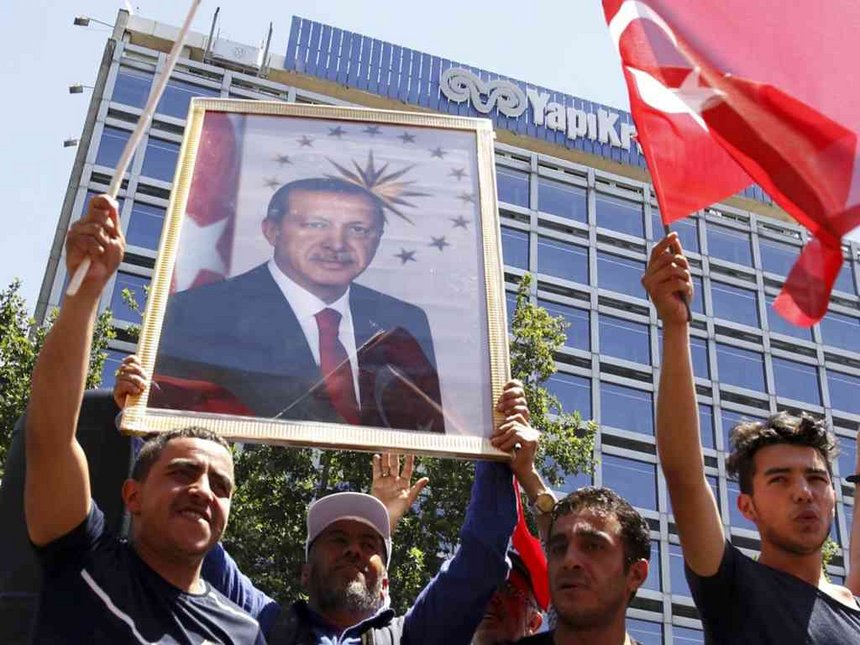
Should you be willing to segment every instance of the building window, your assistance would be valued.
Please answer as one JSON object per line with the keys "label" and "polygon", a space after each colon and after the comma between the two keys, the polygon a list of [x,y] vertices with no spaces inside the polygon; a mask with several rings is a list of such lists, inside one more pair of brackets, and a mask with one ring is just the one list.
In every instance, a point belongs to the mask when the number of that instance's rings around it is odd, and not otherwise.
{"label": "building window", "polygon": [[766,392],[763,356],[759,353],[720,343],[717,343],[716,351],[719,376],[719,382],[761,392]]}
{"label": "building window", "polygon": [[578,411],[583,419],[592,419],[591,396],[591,379],[564,373],[558,372],[547,380],[547,389],[558,398],[564,412],[569,413]]}
{"label": "building window", "polygon": [[704,631],[673,625],[672,629],[673,633],[673,645],[696,645],[704,643]]}
{"label": "building window", "polygon": [[166,87],[157,107],[158,113],[182,119],[186,118],[188,113],[191,99],[196,96],[209,97],[220,97],[220,90],[202,86],[175,79],[170,79]]}
{"label": "building window", "polygon": [[649,329],[650,326],[625,320],[604,314],[599,314],[600,352],[602,356],[612,356],[639,363],[651,365]]}
{"label": "building window", "polygon": [[690,337],[690,343],[691,353],[694,375],[699,378],[710,379],[710,372],[708,354],[707,340],[697,337]]}
{"label": "building window", "polygon": [[137,313],[125,302],[122,294],[124,290],[129,290],[142,313],[146,303],[146,288],[149,284],[149,278],[120,271],[117,274],[110,306],[114,318],[118,320],[135,323],[139,323],[143,320],[141,313]]}
{"label": "building window", "polygon": [[597,195],[596,202],[596,218],[597,226],[637,237],[644,238],[643,207],[641,203],[636,203],[604,195]]}
{"label": "building window", "polygon": [[588,248],[541,236],[538,240],[538,272],[553,276],[588,285]]}
{"label": "building window", "polygon": [[752,530],[757,531],[755,524],[743,516],[737,505],[737,501],[740,493],[739,485],[737,481],[728,478],[726,482],[727,488],[729,509],[730,523],[732,527]]}
{"label": "building window", "polygon": [[781,334],[808,341],[812,339],[812,332],[811,328],[804,328],[793,325],[780,316],[773,307],[774,297],[767,295],[767,314],[769,326],[771,332]]}
{"label": "building window", "polygon": [[180,148],[181,144],[155,138],[150,138],[146,147],[142,170],[142,174],[148,177],[168,182],[172,182],[173,180]]}
{"label": "building window", "polygon": [[[683,248],[685,252],[691,252],[700,253],[698,234],[697,219],[690,217],[673,222],[670,229],[677,234]],[[657,242],[665,237],[664,227],[659,210],[657,208],[651,207],[652,231],[652,239]]]}
{"label": "building window", "polygon": [[121,67],[117,75],[111,100],[118,103],[143,109],[149,96],[152,79],[152,75],[148,73],[131,68]]}
{"label": "building window", "polygon": [[651,392],[640,390],[601,381],[600,385],[601,401],[601,425],[650,435],[654,435],[653,414],[653,397]]}
{"label": "building window", "polygon": [[627,631],[631,637],[643,645],[663,645],[663,629],[662,624],[638,619],[626,618],[626,625]]}
{"label": "building window", "polygon": [[115,383],[116,377],[116,372],[124,358],[130,354],[114,349],[105,350],[106,356],[102,371],[101,381],[99,387],[106,389],[112,389]]}
{"label": "building window", "polygon": [[656,479],[656,465],[609,454],[603,454],[600,459],[603,476],[603,486],[611,488],[633,505],[639,508],[657,510]]}
{"label": "building window", "polygon": [[127,236],[127,240],[129,244],[153,250],[157,249],[165,216],[166,209],[139,202],[135,202],[132,207]]}
{"label": "building window", "polygon": [[846,258],[841,268],[834,286],[834,290],[845,292],[853,295],[856,294],[856,289],[854,284],[854,280],[852,272],[853,263]]}
{"label": "building window", "polygon": [[568,218],[584,223],[588,222],[586,193],[584,189],[576,187],[546,178],[540,177],[538,181],[538,209],[543,212]]}
{"label": "building window", "polygon": [[599,288],[615,291],[643,299],[645,295],[640,281],[645,269],[645,263],[598,251],[597,257],[598,283]]}
{"label": "building window", "polygon": [[763,270],[783,277],[787,276],[793,266],[799,255],[800,247],[771,240],[763,237],[759,237],[759,245]]}
{"label": "building window", "polygon": [[681,547],[675,544],[669,544],[670,572],[671,594],[690,597],[691,595],[684,571],[684,560]]}
{"label": "building window", "polygon": [[707,226],[709,256],[743,265],[748,267],[752,265],[752,260],[750,239],[748,234],[710,223]]}
{"label": "building window", "polygon": [[108,126],[104,126],[96,157],[95,164],[111,168],[115,167],[130,136],[130,132],[125,130]]}
{"label": "building window", "polygon": [[544,308],[554,317],[562,316],[568,325],[565,331],[566,335],[565,346],[590,351],[590,340],[589,311],[583,309],[545,300],[539,300],[538,304]]}
{"label": "building window", "polygon": [[506,291],[505,294],[508,329],[508,333],[512,333],[512,327],[517,304],[517,294],[514,292]]}
{"label": "building window", "polygon": [[500,201],[510,204],[527,208],[529,207],[529,174],[505,168],[497,167],[497,179],[498,197]]}
{"label": "building window", "polygon": [[838,461],[839,467],[839,475],[843,480],[847,475],[855,474],[856,464],[856,439],[846,437],[836,434],[839,445]]}
{"label": "building window", "polygon": [[528,270],[529,254],[529,236],[527,232],[517,230],[502,226],[501,233],[503,262],[507,266]]}
{"label": "building window", "polygon": [[722,422],[722,427],[724,446],[726,452],[730,452],[731,448],[730,437],[732,429],[738,424],[742,422],[756,421],[759,419],[752,419],[742,414],[723,409],[721,414]]}
{"label": "building window", "polygon": [[841,314],[834,312],[828,312],[820,322],[823,344],[855,352],[860,353],[860,318]]}
{"label": "building window", "polygon": [[658,592],[662,590],[661,577],[660,541],[651,541],[651,555],[649,563],[649,568],[648,575],[642,586],[643,588],[653,590]]}
{"label": "building window", "polygon": [[860,392],[860,377],[859,377],[827,369],[827,377],[831,408],[841,410],[853,414],[860,414],[860,405],[857,394]]}
{"label": "building window", "polygon": [[760,327],[756,292],[748,289],[740,288],[713,280],[711,280],[711,293],[715,316],[724,319],[754,327]]}
{"label": "building window", "polygon": [[781,397],[785,397],[821,406],[821,389],[817,370],[815,366],[800,363],[773,356],[772,360],[773,364],[776,394]]}
{"label": "building window", "polygon": [[[573,474],[568,474],[565,478],[560,491],[565,494],[576,491],[584,487],[593,485],[593,477],[590,473],[584,472]],[[548,460],[552,458],[547,457]]]}
{"label": "building window", "polygon": [[715,437],[713,411],[712,407],[708,405],[700,404],[698,406],[700,430],[702,445],[705,448],[715,448]]}

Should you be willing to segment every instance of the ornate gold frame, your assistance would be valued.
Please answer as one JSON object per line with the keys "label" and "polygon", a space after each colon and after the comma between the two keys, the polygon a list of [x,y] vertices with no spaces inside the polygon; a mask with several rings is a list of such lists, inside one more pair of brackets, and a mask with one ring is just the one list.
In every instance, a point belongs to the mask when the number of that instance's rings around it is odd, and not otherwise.
{"label": "ornate gold frame", "polygon": [[[144,369],[151,374],[153,370],[169,293],[170,282],[177,254],[182,221],[189,195],[204,117],[207,111],[311,118],[470,131],[476,134],[478,182],[486,292],[491,390],[493,396],[486,403],[493,412],[494,423],[502,421],[494,406],[510,373],[500,236],[494,164],[494,134],[490,120],[454,116],[349,107],[337,107],[248,100],[194,98],[190,109],[171,196],[142,326],[138,352]],[[507,460],[510,456],[497,450],[484,437],[415,432],[311,421],[280,420],[147,408],[149,387],[141,395],[130,398],[122,416],[121,431],[141,435],[193,424],[208,428],[233,441],[369,451],[391,450],[442,456]]]}

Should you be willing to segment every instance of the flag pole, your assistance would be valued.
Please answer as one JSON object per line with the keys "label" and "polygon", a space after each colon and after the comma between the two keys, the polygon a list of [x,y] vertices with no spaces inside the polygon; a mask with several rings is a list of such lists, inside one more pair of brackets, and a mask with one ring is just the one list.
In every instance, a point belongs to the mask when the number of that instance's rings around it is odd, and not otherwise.
{"label": "flag pole", "polygon": [[[123,177],[133,156],[143,137],[144,132],[151,121],[158,103],[175,66],[177,60],[183,46],[195,13],[202,0],[193,0],[180,31],[169,54],[162,72],[156,80],[145,107],[134,130],[125,146],[118,162],[111,182],[106,194],[115,200],[120,188]],[[66,296],[74,296],[79,289],[91,265],[91,256],[86,255],[76,270],[66,290]]]}
{"label": "flag pole", "polygon": [[[680,293],[678,295],[685,306],[687,314],[687,322],[691,323],[693,319],[690,305],[689,300],[686,294]],[[663,224],[664,231],[664,235],[667,236],[672,232],[668,224]]]}

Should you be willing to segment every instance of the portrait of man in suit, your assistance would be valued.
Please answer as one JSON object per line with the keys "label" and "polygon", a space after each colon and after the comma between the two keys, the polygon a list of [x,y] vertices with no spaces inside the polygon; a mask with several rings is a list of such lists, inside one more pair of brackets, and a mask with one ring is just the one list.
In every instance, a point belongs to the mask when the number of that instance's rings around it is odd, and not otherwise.
{"label": "portrait of man in suit", "polygon": [[[435,351],[427,316],[420,307],[354,282],[373,261],[385,229],[387,210],[397,213],[398,198],[391,195],[414,195],[392,173],[352,173],[340,167],[341,174],[298,179],[279,186],[272,195],[261,223],[261,232],[273,252],[270,260],[236,276],[172,294],[168,301],[156,359],[150,407],[190,409],[182,399],[216,388],[221,402],[228,397],[230,412],[269,418],[320,421],[445,433]],[[374,170],[372,155],[364,168]],[[208,411],[222,411],[215,403]],[[205,402],[195,409],[207,410]]]}

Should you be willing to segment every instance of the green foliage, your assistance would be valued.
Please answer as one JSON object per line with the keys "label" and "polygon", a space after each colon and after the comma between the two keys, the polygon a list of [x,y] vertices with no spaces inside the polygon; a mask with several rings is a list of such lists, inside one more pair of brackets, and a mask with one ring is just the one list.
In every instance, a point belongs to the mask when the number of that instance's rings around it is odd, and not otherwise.
{"label": "green foliage", "polygon": [[[57,312],[52,313],[44,325],[36,325],[35,320],[28,314],[26,302],[20,294],[20,282],[16,280],[0,293],[0,477],[2,477],[6,454],[14,424],[25,411],[29,399],[31,375],[39,352]],[[97,318],[87,383],[88,388],[98,388],[106,355],[105,350],[108,343],[115,335],[110,323],[111,315],[108,310]]]}
{"label": "green foliage", "polygon": [[[364,453],[281,448],[270,446],[248,446],[236,456],[236,478],[239,486],[233,501],[230,526],[224,543],[245,574],[270,595],[282,602],[294,600],[302,595],[298,577],[304,558],[305,519],[307,506],[318,496],[339,490],[369,491],[371,480],[371,457]],[[520,286],[517,309],[514,317],[511,349],[512,375],[525,383],[533,425],[543,433],[542,448],[538,457],[540,471],[556,486],[569,474],[592,469],[595,425],[583,423],[577,414],[564,413],[558,401],[541,386],[555,371],[554,354],[565,342],[564,320],[551,317],[545,310],[529,302],[530,279],[527,275]],[[393,606],[398,612],[405,612],[442,563],[455,549],[469,499],[474,470],[472,463],[448,459],[421,458],[416,463],[416,477],[429,476],[430,483],[413,511],[404,516],[395,535],[390,574]]]}
{"label": "green foliage", "polygon": [[821,554],[822,552],[822,567],[824,575],[828,582],[832,582],[828,573],[827,572],[827,566],[838,552],[840,548],[837,542],[835,541],[828,534],[828,536],[822,547]]}

